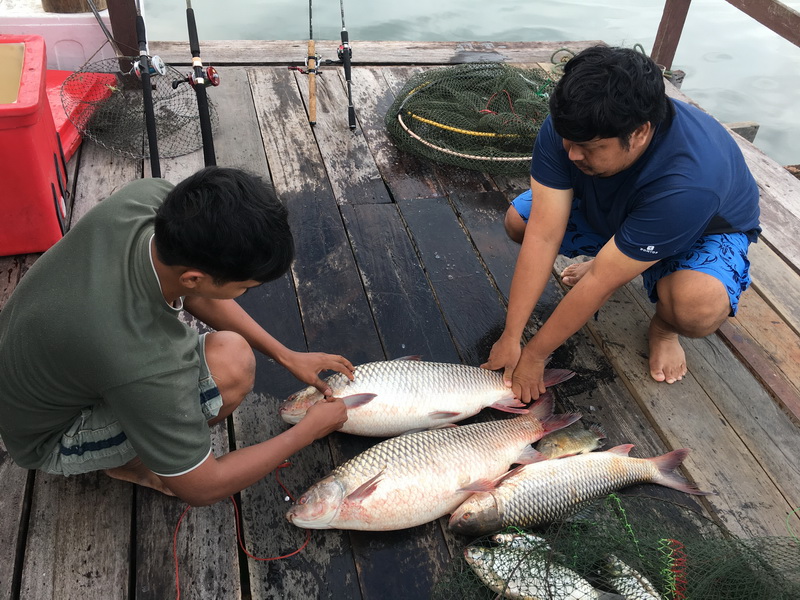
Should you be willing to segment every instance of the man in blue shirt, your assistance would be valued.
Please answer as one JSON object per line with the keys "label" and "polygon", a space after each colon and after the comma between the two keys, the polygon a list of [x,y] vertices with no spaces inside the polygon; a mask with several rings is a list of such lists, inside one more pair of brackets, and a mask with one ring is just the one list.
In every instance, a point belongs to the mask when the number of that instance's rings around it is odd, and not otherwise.
{"label": "man in blue shirt", "polygon": [[[505,216],[508,236],[522,244],[512,283],[504,332],[494,345],[484,368],[503,369],[506,382],[525,403],[545,392],[542,376],[546,359],[563,342],[582,327],[618,288],[640,275],[657,310],[649,325],[650,372],[655,381],[676,382],[686,374],[685,355],[678,336],[702,337],[714,332],[729,315],[735,314],[740,294],[749,286],[747,249],[759,234],[758,188],[734,140],[718,122],[697,108],[666,97],[661,71],[651,59],[633,50],[600,46],[587,49],[568,62],[550,101],[550,114],[537,137],[531,169],[531,191],[516,198]],[[565,284],[573,286],[535,336],[521,349],[521,334],[545,286],[557,255],[595,257],[592,261],[572,264],[561,273]]]}

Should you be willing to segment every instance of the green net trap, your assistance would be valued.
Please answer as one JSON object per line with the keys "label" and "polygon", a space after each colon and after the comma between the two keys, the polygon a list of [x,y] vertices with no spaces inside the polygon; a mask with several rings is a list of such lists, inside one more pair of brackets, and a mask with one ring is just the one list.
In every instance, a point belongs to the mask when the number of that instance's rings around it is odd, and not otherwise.
{"label": "green net trap", "polygon": [[542,69],[525,69],[497,63],[479,63],[427,70],[413,77],[407,82],[386,114],[385,121],[390,136],[400,149],[434,161],[488,173],[526,175],[529,171],[533,145],[542,123],[549,112],[548,102],[554,83]]}
{"label": "green net trap", "polygon": [[793,537],[735,538],[692,509],[654,498],[611,495],[572,520],[534,531],[512,528],[470,542],[454,559],[433,589],[432,600],[491,600],[501,598],[536,600],[786,600],[800,598],[800,543]]}

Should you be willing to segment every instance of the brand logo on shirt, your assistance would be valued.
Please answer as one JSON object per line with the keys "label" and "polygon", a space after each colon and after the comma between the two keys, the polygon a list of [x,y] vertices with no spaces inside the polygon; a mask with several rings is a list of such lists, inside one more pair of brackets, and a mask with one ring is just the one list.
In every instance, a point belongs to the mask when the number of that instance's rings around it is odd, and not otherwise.
{"label": "brand logo on shirt", "polygon": [[651,245],[650,245],[646,247],[640,247],[640,251],[650,254],[657,254],[659,253],[655,250],[655,246]]}

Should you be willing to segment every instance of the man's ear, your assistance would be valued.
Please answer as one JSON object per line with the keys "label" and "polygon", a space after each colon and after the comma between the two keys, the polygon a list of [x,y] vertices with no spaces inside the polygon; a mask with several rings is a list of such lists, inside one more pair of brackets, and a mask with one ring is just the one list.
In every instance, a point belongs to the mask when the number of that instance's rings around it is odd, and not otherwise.
{"label": "man's ear", "polygon": [[630,142],[631,149],[637,149],[647,142],[653,129],[652,124],[648,121],[636,128],[631,135]]}
{"label": "man's ear", "polygon": [[208,274],[196,269],[188,269],[179,274],[179,281],[182,286],[187,289],[195,289],[206,280],[211,279]]}

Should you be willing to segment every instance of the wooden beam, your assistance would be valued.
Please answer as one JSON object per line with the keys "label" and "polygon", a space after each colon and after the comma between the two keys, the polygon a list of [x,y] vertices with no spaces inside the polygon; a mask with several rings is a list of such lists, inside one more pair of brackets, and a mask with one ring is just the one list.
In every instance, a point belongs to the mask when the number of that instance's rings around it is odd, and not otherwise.
{"label": "wooden beam", "polygon": [[673,61],[687,15],[691,0],[666,0],[651,54],[651,58],[658,64],[670,69]]}
{"label": "wooden beam", "polygon": [[122,54],[126,56],[138,56],[139,52],[138,45],[138,40],[136,30],[136,20],[137,14],[134,0],[107,0],[110,21],[111,23],[112,34],[119,47]]}
{"label": "wooden beam", "polygon": [[725,0],[729,3],[794,44],[800,48],[800,13],[777,0]]}

